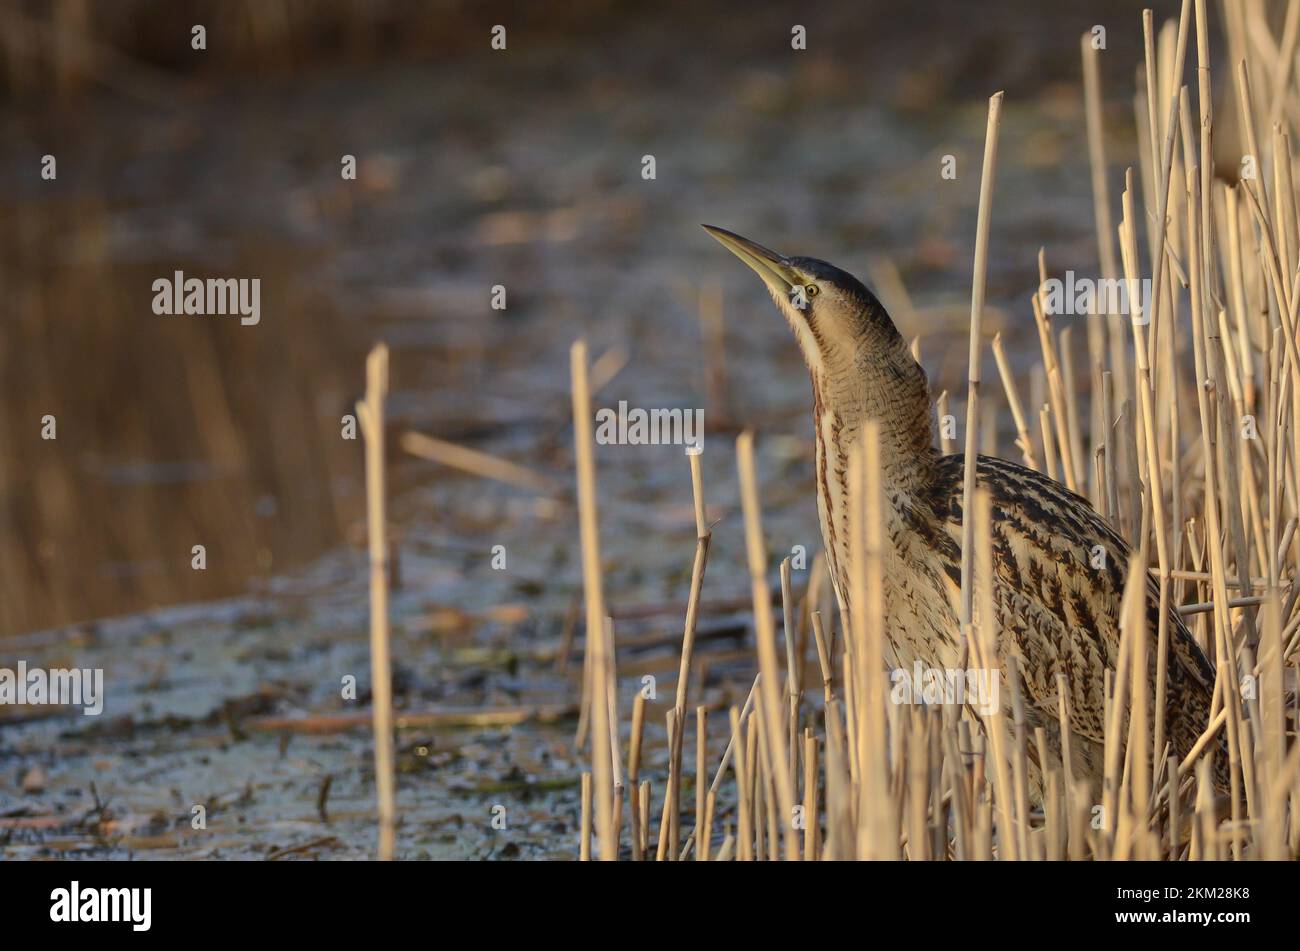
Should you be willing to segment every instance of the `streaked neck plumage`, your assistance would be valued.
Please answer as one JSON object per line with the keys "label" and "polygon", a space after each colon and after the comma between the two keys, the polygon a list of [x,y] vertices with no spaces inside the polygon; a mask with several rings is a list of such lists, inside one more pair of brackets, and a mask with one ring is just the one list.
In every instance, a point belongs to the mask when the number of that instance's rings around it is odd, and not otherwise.
{"label": "streaked neck plumage", "polygon": [[848,609],[850,559],[849,455],[861,436],[864,421],[870,419],[878,423],[887,533],[897,543],[915,515],[928,512],[927,490],[932,484],[937,453],[933,446],[932,411],[926,377],[893,325],[874,321],[864,326],[853,347],[822,348],[805,353],[813,388],[818,509],[829,565],[843,612]]}

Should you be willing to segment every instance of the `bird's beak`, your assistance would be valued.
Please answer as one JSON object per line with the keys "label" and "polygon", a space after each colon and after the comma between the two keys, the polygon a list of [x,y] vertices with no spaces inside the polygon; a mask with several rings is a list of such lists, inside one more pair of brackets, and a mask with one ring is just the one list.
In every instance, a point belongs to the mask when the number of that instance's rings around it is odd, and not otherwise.
{"label": "bird's beak", "polygon": [[703,225],[705,230],[758,274],[763,281],[775,293],[787,298],[793,287],[802,282],[798,273],[788,262],[786,257],[743,237],[719,227]]}

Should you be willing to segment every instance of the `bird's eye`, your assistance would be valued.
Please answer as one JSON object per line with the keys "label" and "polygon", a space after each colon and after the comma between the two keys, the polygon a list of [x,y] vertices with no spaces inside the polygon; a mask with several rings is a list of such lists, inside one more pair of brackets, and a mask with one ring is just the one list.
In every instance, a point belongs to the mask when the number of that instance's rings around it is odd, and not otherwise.
{"label": "bird's eye", "polygon": [[818,285],[810,283],[804,288],[806,296],[809,298],[815,297],[819,293],[819,289]]}

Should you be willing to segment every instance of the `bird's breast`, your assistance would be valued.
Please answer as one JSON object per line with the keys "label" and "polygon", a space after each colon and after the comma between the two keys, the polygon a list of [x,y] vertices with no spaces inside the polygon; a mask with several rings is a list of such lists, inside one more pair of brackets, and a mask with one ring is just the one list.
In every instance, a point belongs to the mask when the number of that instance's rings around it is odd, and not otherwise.
{"label": "bird's breast", "polygon": [[[909,478],[892,478],[888,464],[885,469],[885,534],[883,556],[883,583],[886,662],[895,667],[909,667],[918,660],[927,666],[954,667],[960,659],[959,625],[957,620],[959,556],[955,558],[945,532],[926,502],[899,485],[912,484]],[[849,464],[849,448],[859,432],[834,411],[817,412],[816,469],[819,514],[828,563],[842,617],[847,623],[852,585]]]}

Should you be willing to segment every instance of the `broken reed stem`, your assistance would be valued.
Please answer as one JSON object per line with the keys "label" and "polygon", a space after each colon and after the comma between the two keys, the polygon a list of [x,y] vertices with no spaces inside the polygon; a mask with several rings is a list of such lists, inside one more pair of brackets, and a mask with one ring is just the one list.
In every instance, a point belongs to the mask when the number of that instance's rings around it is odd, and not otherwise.
{"label": "broken reed stem", "polygon": [[813,611],[810,615],[819,664],[823,680],[823,702],[828,705],[834,698],[833,683],[833,675],[830,656],[830,651],[824,631],[820,611]]}
{"label": "broken reed stem", "polygon": [[992,348],[998,369],[1017,431],[1017,446],[1021,451],[1024,464],[1029,468],[1038,469],[1033,449],[1033,442],[1028,430],[1028,426],[1013,374],[1003,348],[1000,331],[993,337]]}
{"label": "broken reed stem", "polygon": [[[970,513],[975,487],[978,440],[978,399],[980,379],[981,333],[987,271],[988,237],[1003,93],[999,91],[989,99],[985,145],[978,211],[973,273],[970,326],[963,493],[963,512]],[[968,517],[963,519],[961,567],[961,600],[960,623],[964,631],[971,623],[973,597],[972,582],[973,560],[973,527]]]}
{"label": "broken reed stem", "polygon": [[485,453],[416,432],[402,433],[400,441],[401,448],[411,455],[474,475],[498,481],[541,494],[554,497],[559,494],[559,489],[550,479],[525,466]]}
{"label": "broken reed stem", "polygon": [[586,701],[591,721],[592,767],[597,832],[602,860],[615,860],[617,856],[613,795],[613,758],[608,690],[612,674],[608,663],[605,633],[605,610],[601,577],[594,455],[593,418],[590,398],[588,353],[585,340],[578,340],[571,347],[571,377],[578,501],[585,608],[588,695]]}
{"label": "broken reed stem", "polygon": [[[734,730],[730,736],[719,766],[715,773],[709,792],[716,794],[720,787],[723,776],[735,752],[736,735]],[[760,675],[756,675],[754,682],[752,683],[745,702],[739,714],[742,723],[750,715],[755,701]]]}
{"label": "broken reed stem", "polygon": [[395,842],[395,779],[388,594],[388,549],[386,537],[384,403],[388,388],[388,352],[385,344],[377,344],[366,359],[366,387],[364,399],[358,402],[356,408],[364,439],[370,579],[370,642],[375,773],[378,803],[378,859],[385,862],[393,859]]}

